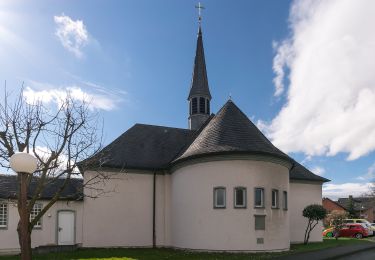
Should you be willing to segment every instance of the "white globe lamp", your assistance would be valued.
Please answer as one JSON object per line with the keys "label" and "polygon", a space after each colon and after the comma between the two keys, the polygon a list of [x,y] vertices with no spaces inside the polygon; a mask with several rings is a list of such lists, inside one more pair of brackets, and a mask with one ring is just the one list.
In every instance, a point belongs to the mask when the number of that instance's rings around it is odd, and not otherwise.
{"label": "white globe lamp", "polygon": [[10,166],[12,170],[18,173],[26,173],[31,174],[35,172],[37,168],[37,159],[32,155],[28,153],[20,152],[13,154],[10,158]]}

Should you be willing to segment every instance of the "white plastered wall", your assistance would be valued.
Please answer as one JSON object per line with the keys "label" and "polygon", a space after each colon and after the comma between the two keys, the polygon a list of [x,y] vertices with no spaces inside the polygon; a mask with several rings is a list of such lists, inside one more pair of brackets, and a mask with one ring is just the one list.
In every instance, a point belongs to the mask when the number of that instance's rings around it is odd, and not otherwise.
{"label": "white plastered wall", "polygon": [[[97,184],[108,193],[95,198],[86,197],[84,207],[83,246],[86,247],[150,247],[153,243],[153,172],[149,171],[128,171],[124,173],[103,172],[112,177],[104,183]],[[168,243],[169,225],[169,218],[163,212],[170,212],[168,208],[170,195],[169,181],[170,177],[158,174],[156,176],[156,196],[155,219],[156,245],[163,246]],[[89,171],[84,174],[86,181],[98,173]],[[91,193],[89,190],[85,190],[85,194]]]}
{"label": "white plastered wall", "polygon": [[[322,184],[314,182],[290,182],[290,203],[289,201],[290,208],[290,223],[291,228],[290,231],[291,243],[302,243],[304,239],[304,234],[307,224],[307,218],[302,216],[302,212],[305,207],[311,204],[322,204]],[[309,242],[318,242],[322,241],[322,223],[320,222],[314,229],[311,233]]]}
{"label": "white plastered wall", "polygon": [[[76,228],[75,233],[75,240],[77,244],[82,244],[82,217],[83,201],[58,201],[50,208],[42,218],[42,229],[34,229],[32,232],[32,247],[47,245],[55,245],[57,242],[56,229],[57,231],[57,213],[61,210],[75,211],[75,224]],[[1,201],[8,203],[8,223],[7,228],[0,229],[0,253],[19,252],[19,246],[17,228],[19,217],[17,207],[14,201]],[[45,205],[49,202],[45,201],[39,201],[36,203],[41,203]]]}
{"label": "white plastered wall", "polygon": [[[204,162],[186,166],[175,171],[171,176],[171,215],[172,225],[171,241],[173,247],[203,250],[252,251],[275,250],[289,250],[289,211],[281,209],[271,209],[271,189],[279,189],[281,204],[282,192],[289,190],[289,171],[287,167],[271,162],[244,160],[228,160],[226,161],[218,161]],[[247,188],[247,209],[235,209],[233,203],[233,195],[235,186],[243,186]],[[226,209],[213,209],[213,189],[217,186],[224,186],[226,190]],[[265,209],[254,209],[254,187],[265,187]],[[255,231],[254,214],[266,215],[266,231]],[[257,238],[264,238],[264,244],[257,244]]]}

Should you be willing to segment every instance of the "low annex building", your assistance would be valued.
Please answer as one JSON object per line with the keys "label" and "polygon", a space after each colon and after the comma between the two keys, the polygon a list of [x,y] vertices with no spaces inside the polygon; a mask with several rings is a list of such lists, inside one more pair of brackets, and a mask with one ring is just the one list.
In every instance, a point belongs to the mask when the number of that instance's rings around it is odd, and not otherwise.
{"label": "low annex building", "polygon": [[[84,195],[92,195],[74,203],[60,202],[51,214],[52,218],[47,215],[43,217],[42,231],[44,235],[43,239],[33,232],[34,246],[45,244],[59,244],[58,236],[59,228],[55,222],[51,221],[51,227],[45,228],[49,220],[56,219],[57,210],[75,206],[75,229],[75,242],[84,247],[168,247],[198,250],[233,251],[277,251],[288,250],[291,243],[302,242],[307,222],[302,215],[303,208],[308,204],[322,204],[322,184],[328,180],[311,172],[274,146],[250,120],[232,100],[228,100],[216,114],[211,114],[210,103],[212,98],[208,82],[204,52],[202,30],[199,25],[192,81],[188,98],[189,106],[188,129],[140,124],[136,124],[103,149],[98,155],[81,163],[84,173],[84,179],[91,179],[98,173],[115,177],[100,185],[99,190],[106,189],[111,192],[95,199],[95,189],[84,190]],[[16,228],[9,223],[6,231],[0,229],[0,248],[4,248],[4,237],[13,232],[16,238]],[[321,229],[317,226],[310,236],[310,241],[322,241]],[[84,167],[87,163],[93,167],[88,169]],[[0,225],[2,217],[0,207]]]}
{"label": "low annex building", "polygon": [[[72,179],[62,192],[60,198],[46,213],[33,229],[32,236],[32,248],[49,245],[73,245],[82,243],[83,199],[82,187],[83,179]],[[18,184],[16,175],[4,175],[0,174],[0,253],[11,253],[19,251],[19,246],[17,228],[19,217],[17,206],[17,186]],[[42,209],[54,195],[62,184],[63,179],[57,179],[45,189],[31,211],[30,218],[34,218]],[[36,179],[32,179],[30,186],[30,193],[32,195],[37,185]]]}

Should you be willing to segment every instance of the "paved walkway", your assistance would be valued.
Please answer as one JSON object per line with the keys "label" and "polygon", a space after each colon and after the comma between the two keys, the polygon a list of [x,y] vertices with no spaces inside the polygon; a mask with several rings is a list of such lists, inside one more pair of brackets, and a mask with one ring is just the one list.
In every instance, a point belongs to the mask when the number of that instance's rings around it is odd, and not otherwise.
{"label": "paved walkway", "polygon": [[293,255],[283,256],[276,259],[291,260],[317,260],[336,259],[340,259],[340,257],[351,255],[356,253],[361,252],[368,250],[375,249],[375,243],[370,242],[368,243],[359,244],[329,248],[321,250],[303,253],[298,253]]}

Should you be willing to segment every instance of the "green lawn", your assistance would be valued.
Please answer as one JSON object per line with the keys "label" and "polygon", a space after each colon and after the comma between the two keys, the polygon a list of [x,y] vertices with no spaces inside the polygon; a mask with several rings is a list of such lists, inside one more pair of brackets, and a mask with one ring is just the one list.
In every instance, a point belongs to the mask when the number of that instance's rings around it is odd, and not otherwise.
{"label": "green lawn", "polygon": [[[143,260],[170,259],[179,259],[183,260],[192,259],[206,259],[211,260],[232,259],[236,260],[243,259],[268,259],[277,256],[302,252],[310,251],[339,246],[343,246],[351,244],[364,243],[369,243],[369,240],[363,239],[362,240],[343,238],[338,239],[340,240],[330,239],[324,239],[324,242],[320,243],[313,243],[306,245],[301,244],[297,245],[292,245],[291,250],[292,251],[279,253],[211,253],[195,252],[167,249],[82,249],[72,252],[53,254],[47,254],[35,255],[33,259],[40,260],[64,260],[69,259],[76,260],[80,259],[85,260],[134,260],[132,259]],[[0,260],[13,260],[18,259],[18,256],[1,256]]]}

